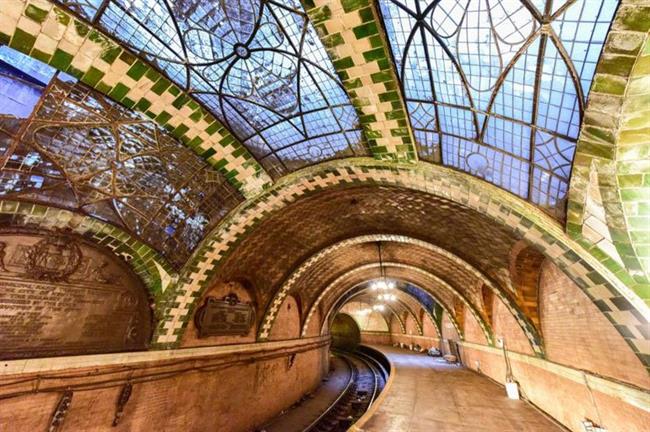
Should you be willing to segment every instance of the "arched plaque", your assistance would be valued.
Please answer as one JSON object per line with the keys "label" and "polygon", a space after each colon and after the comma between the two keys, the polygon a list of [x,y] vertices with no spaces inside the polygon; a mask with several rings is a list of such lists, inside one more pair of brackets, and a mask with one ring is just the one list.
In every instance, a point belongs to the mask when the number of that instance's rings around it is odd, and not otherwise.
{"label": "arched plaque", "polygon": [[75,235],[54,233],[15,231],[0,231],[0,359],[10,359],[139,350],[147,348],[152,329],[152,316],[145,288],[135,274],[113,254]]}

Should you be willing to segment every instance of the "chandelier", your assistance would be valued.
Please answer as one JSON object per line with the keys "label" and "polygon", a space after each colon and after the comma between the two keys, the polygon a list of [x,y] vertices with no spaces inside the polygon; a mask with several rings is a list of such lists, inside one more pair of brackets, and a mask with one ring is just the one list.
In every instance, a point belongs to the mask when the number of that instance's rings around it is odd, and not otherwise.
{"label": "chandelier", "polygon": [[382,255],[381,248],[381,242],[377,242],[378,254],[380,266],[380,279],[372,282],[370,285],[371,290],[376,291],[384,291],[391,290],[395,288],[395,282],[387,279],[385,275],[385,269],[383,265]]}

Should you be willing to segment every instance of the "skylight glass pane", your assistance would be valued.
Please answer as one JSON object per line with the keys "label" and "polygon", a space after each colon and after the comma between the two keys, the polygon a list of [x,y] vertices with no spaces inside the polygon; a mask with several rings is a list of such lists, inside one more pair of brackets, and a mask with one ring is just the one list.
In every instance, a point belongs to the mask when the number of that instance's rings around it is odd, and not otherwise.
{"label": "skylight glass pane", "polygon": [[0,198],[27,200],[79,212],[113,224],[134,233],[174,263],[181,266],[210,228],[243,198],[224,177],[188,148],[169,136],[149,119],[122,106],[62,73],[57,73],[36,60],[25,58],[1,47],[0,74],[0,168]]}
{"label": "skylight glass pane", "polygon": [[[442,162],[475,175],[535,202],[557,215],[563,211],[551,207],[563,205],[586,95],[616,7],[616,0],[578,0],[574,2],[534,0],[530,9],[522,0],[450,0],[437,2],[414,0],[379,0],[385,27],[403,88],[411,123],[421,159],[432,160],[436,137],[443,136],[440,149]],[[551,26],[541,26],[550,20]]]}
{"label": "skylight glass pane", "polygon": [[87,20],[92,21],[95,17],[101,4],[102,4],[103,0],[58,0],[63,4],[71,10]]}
{"label": "skylight glass pane", "polygon": [[442,146],[445,162],[454,167],[470,173],[478,177],[495,184],[515,194],[525,198],[528,193],[528,179],[530,164],[523,160],[516,158],[492,148],[487,147],[474,142],[453,137],[444,136]]}
{"label": "skylight glass pane", "polygon": [[587,96],[595,71],[597,62],[619,2],[618,0],[605,0],[601,1],[585,0],[577,0],[574,4],[568,7],[566,11],[553,21],[552,26],[561,40],[571,59],[580,78],[583,92]]}
{"label": "skylight glass pane", "polygon": [[[108,6],[99,18],[100,24],[110,33],[158,66],[174,83],[192,93],[242,142],[253,147],[249,150],[260,159],[267,170],[282,173],[313,163],[342,155],[366,155],[367,150],[349,141],[349,132],[359,131],[358,118],[318,36],[298,2],[273,2],[269,0],[250,0],[219,2],[204,0],[171,1],[167,0],[109,0]],[[271,154],[277,154],[275,158],[266,158]]]}

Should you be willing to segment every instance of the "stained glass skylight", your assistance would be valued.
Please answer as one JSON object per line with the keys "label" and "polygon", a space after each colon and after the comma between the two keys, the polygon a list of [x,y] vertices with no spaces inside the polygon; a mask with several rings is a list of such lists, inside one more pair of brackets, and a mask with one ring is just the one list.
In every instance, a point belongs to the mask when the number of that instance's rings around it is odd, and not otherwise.
{"label": "stained glass skylight", "polygon": [[66,6],[97,25],[158,66],[173,82],[193,95],[228,127],[274,177],[309,164],[333,158],[367,154],[360,132],[357,115],[320,40],[298,0],[249,0],[231,1],[185,0],[59,0]]}
{"label": "stained glass skylight", "polygon": [[182,265],[204,235],[231,209],[244,199],[224,177],[189,149],[169,136],[148,118],[125,108],[71,78],[3,46],[0,50],[0,140],[0,199],[26,200],[84,213],[121,227],[152,246],[178,266]]}
{"label": "stained glass skylight", "polygon": [[378,0],[399,77],[402,85],[421,158],[461,169],[502,187],[547,209],[558,216],[562,215],[583,110],[599,56],[618,3],[614,0],[440,0]]}

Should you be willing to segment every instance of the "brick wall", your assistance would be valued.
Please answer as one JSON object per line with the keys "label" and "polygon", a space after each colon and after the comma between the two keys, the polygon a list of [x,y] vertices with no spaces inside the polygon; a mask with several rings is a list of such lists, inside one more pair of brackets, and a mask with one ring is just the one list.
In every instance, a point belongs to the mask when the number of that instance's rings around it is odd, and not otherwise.
{"label": "brick wall", "polygon": [[540,307],[542,322],[542,328],[547,356],[549,360],[635,384],[650,389],[650,378],[641,363],[612,325],[584,293],[553,264],[547,261],[543,263],[540,279]]}
{"label": "brick wall", "polygon": [[495,296],[493,300],[493,330],[495,337],[495,341],[498,337],[503,339],[508,350],[533,355],[534,353],[528,340],[523,331],[517,322],[507,308],[499,298]]}
{"label": "brick wall", "polygon": [[486,344],[487,342],[486,338],[484,333],[480,327],[477,321],[471,313],[467,307],[464,310],[465,319],[464,317],[464,332],[465,340],[471,342]]}
{"label": "brick wall", "polygon": [[[211,370],[207,373],[186,373],[172,378],[143,383],[134,384],[132,396],[126,405],[124,417],[118,427],[111,427],[116,403],[120,390],[119,386],[96,390],[75,391],[70,409],[59,432],[72,431],[215,431],[224,432],[250,430],[260,425],[294,403],[305,393],[318,385],[322,375],[328,368],[328,345],[297,353],[292,367],[288,367],[289,353],[279,352],[267,354],[273,358],[249,360],[241,362]],[[0,404],[0,431],[46,431],[60,396],[60,393],[37,393],[2,400]],[[106,373],[117,370],[124,374],[124,368],[112,366],[95,368],[100,372]],[[164,370],[172,371],[188,367],[187,363],[177,363]],[[87,379],[61,379],[61,387]],[[202,364],[203,359],[189,361],[189,366]],[[135,375],[156,365],[147,364],[147,368],[138,370]],[[8,391],[8,387],[1,388],[4,395]]]}
{"label": "brick wall", "polygon": [[[521,393],[533,403],[574,432],[584,432],[580,422],[585,419],[589,419],[606,428],[607,432],[646,432],[650,419],[650,413],[625,402],[592,389],[595,405],[587,388],[584,384],[573,381],[559,375],[523,362],[514,360],[511,355],[510,359],[515,379],[520,385]],[[501,383],[505,380],[505,363],[501,353],[488,353],[463,346],[462,355],[464,364],[473,369],[477,368],[478,361],[482,373]]]}
{"label": "brick wall", "polygon": [[273,326],[272,327],[269,336],[269,340],[277,340],[298,338],[300,335],[300,313],[298,305],[295,298],[291,296],[288,296],[281,306]]}

